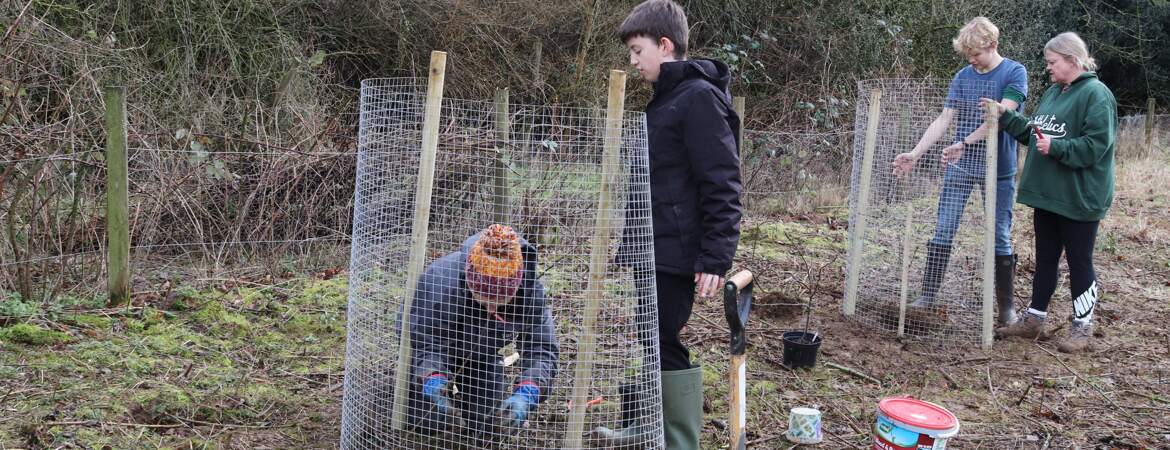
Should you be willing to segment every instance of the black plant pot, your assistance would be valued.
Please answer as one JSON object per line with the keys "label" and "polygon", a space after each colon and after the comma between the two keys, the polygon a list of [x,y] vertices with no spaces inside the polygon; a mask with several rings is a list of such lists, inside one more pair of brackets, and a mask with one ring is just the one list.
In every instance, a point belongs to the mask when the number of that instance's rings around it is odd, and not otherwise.
{"label": "black plant pot", "polygon": [[792,369],[803,367],[811,367],[815,366],[818,351],[823,337],[813,333],[807,333],[803,331],[789,331],[784,333],[782,337],[783,345],[783,363],[787,368]]}

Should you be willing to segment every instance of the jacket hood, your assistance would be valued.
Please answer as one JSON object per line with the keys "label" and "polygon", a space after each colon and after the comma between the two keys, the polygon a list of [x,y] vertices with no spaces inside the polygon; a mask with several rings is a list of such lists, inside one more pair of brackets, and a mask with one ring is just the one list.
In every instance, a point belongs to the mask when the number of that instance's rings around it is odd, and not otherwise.
{"label": "jacket hood", "polygon": [[1070,85],[1078,83],[1085,80],[1094,79],[1098,78],[1097,73],[1090,71],[1086,71],[1079,75]]}
{"label": "jacket hood", "polygon": [[654,83],[654,90],[656,94],[669,91],[683,81],[694,78],[706,80],[722,92],[728,93],[731,80],[731,75],[729,67],[721,61],[710,59],[690,59],[686,60],[662,63],[658,81]]}

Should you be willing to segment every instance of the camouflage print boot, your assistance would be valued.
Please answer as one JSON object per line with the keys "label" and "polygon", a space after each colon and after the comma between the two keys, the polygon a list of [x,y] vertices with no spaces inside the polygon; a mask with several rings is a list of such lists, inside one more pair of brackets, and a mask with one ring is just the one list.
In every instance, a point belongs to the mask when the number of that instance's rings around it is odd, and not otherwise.
{"label": "camouflage print boot", "polygon": [[1090,338],[1092,334],[1092,322],[1073,320],[1067,337],[1058,344],[1058,350],[1065,353],[1080,353],[1088,349],[1090,345]]}

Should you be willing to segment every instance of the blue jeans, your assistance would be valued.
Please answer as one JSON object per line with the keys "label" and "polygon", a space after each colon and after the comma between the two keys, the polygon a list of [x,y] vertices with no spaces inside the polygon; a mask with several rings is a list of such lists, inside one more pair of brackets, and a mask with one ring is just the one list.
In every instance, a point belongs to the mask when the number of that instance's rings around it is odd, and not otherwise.
{"label": "blue jeans", "polygon": [[[953,165],[948,165],[945,173],[938,207],[936,231],[930,243],[939,246],[949,248],[952,244],[967,202],[974,187],[983,185],[984,179],[982,174],[976,174]],[[1013,176],[998,177],[996,197],[995,255],[1001,256],[1012,255],[1011,238],[1012,209],[1016,187]]]}

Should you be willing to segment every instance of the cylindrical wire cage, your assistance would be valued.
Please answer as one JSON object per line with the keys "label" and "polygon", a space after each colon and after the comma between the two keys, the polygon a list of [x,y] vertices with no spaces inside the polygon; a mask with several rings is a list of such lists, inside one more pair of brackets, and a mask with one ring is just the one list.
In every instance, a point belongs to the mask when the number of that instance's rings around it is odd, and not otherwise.
{"label": "cylindrical wire cage", "polygon": [[[350,275],[347,344],[341,446],[348,449],[399,448],[540,448],[592,447],[598,443],[565,435],[571,431],[630,426],[639,431],[632,443],[638,448],[662,447],[662,426],[647,145],[644,113],[623,113],[618,155],[605,154],[606,115],[605,110],[507,104],[506,93],[492,102],[442,99],[425,246],[426,270],[413,285],[406,263],[411,257],[424,129],[426,79],[363,80]],[[477,269],[467,259],[481,240],[481,231],[495,223],[512,227],[521,239],[523,258],[519,287],[512,301],[492,311],[468,292],[467,274]],[[539,394],[524,423],[510,421],[504,402],[524,384],[538,386]],[[423,393],[426,380],[437,373],[449,381],[437,392],[449,401],[444,408]],[[569,403],[574,385],[584,386],[589,398],[582,415]],[[583,315],[591,301],[597,307],[596,328],[587,329]],[[590,259],[603,251],[605,269],[591,277]],[[592,367],[588,379],[573,379],[578,363]],[[599,200],[604,182],[613,201],[603,209]],[[407,339],[409,367],[400,367],[399,358]],[[601,247],[593,244],[599,231],[610,238]]]}
{"label": "cylindrical wire cage", "polygon": [[[989,179],[986,167],[993,167],[990,176],[992,185],[1013,184],[1011,177],[997,179],[998,151],[986,151],[990,140],[997,148],[1008,137],[1001,133],[962,148],[962,154],[944,160],[944,151],[986,124],[981,98],[999,99],[999,87],[992,81],[885,79],[859,82],[850,196],[850,235],[845,306],[845,312],[868,326],[941,344],[990,344],[991,291],[996,208],[1007,208],[1009,220],[1014,188],[1000,186],[989,193],[984,189]],[[919,144],[926,151],[915,159],[911,153]]]}

